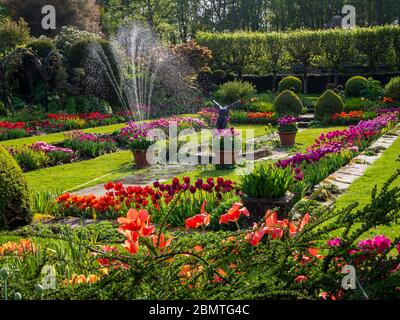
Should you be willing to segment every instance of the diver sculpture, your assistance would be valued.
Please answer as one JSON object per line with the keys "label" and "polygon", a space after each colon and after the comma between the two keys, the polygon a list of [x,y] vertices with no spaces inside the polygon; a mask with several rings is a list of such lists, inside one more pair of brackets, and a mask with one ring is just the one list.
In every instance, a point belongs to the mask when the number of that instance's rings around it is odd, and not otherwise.
{"label": "diver sculpture", "polygon": [[230,110],[231,109],[241,103],[241,101],[238,101],[230,105],[224,107],[222,105],[215,101],[212,102],[218,107],[219,116],[216,124],[217,129],[221,130],[226,129],[228,125],[228,121]]}

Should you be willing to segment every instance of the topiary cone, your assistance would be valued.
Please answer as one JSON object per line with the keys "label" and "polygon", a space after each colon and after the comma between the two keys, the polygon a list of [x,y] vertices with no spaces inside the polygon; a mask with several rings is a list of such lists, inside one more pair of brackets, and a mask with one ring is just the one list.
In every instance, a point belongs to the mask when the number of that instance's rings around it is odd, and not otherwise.
{"label": "topiary cone", "polygon": [[21,169],[9,153],[0,145],[0,230],[10,229],[29,224],[32,220],[33,215],[32,215],[30,199],[28,188]]}

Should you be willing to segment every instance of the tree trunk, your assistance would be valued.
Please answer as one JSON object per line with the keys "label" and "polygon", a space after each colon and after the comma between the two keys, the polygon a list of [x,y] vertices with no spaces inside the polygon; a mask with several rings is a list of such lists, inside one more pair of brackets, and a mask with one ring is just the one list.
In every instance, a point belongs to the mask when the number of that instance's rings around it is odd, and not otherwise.
{"label": "tree trunk", "polygon": [[275,93],[277,91],[276,88],[277,72],[275,71],[273,71],[273,79],[272,88],[272,92]]}
{"label": "tree trunk", "polygon": [[303,76],[304,88],[304,94],[308,94],[308,68],[306,68],[305,67]]}

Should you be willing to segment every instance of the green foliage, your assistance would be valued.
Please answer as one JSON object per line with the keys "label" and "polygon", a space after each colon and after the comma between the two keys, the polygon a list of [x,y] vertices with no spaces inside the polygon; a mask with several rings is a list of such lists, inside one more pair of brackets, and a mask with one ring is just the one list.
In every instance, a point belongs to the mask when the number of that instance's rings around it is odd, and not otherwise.
{"label": "green foliage", "polygon": [[360,97],[366,89],[367,88],[368,80],[364,77],[360,76],[356,76],[351,78],[346,82],[345,88],[345,92],[347,97]]}
{"label": "green foliage", "polygon": [[29,42],[28,47],[29,48],[35,52],[40,58],[46,58],[50,53],[52,51],[56,49],[56,45],[53,39],[45,38],[41,38],[37,39],[33,39]]}
{"label": "green foliage", "polygon": [[[79,96],[75,98],[75,107],[78,113],[82,113],[99,112],[105,114],[110,114],[112,113],[112,109],[109,103],[106,101],[102,99],[95,96]],[[74,102],[70,100],[70,107],[74,105]]]}
{"label": "green foliage", "polygon": [[15,161],[8,152],[0,145],[0,229],[5,229],[12,228],[30,223],[32,216],[30,199],[26,182],[24,179],[22,172]]}
{"label": "green foliage", "polygon": [[27,24],[22,20],[14,21],[9,18],[0,19],[0,53],[4,53],[8,50],[12,49],[20,45],[26,44],[29,40],[29,29]]}
{"label": "green foliage", "polygon": [[274,104],[275,110],[278,114],[283,115],[298,115],[302,112],[303,108],[303,105],[301,99],[293,92],[289,90],[286,90],[281,93],[280,93],[276,99]]}
{"label": "green foliage", "polygon": [[227,82],[220,86],[215,95],[220,100],[225,103],[232,103],[241,99],[243,99],[255,94],[256,94],[256,90],[253,84],[246,82],[239,81],[235,80],[236,81]]}
{"label": "green foliage", "polygon": [[307,74],[311,66],[322,68],[329,66],[333,67],[337,72],[341,72],[350,65],[369,67],[371,71],[375,71],[376,67],[382,65],[391,66],[395,64],[395,59],[400,62],[399,27],[397,26],[384,26],[386,27],[358,28],[350,30],[337,29],[333,30],[321,30],[309,31],[305,30],[282,33],[266,32],[228,32],[212,33],[200,32],[196,33],[196,39],[199,44],[207,46],[214,53],[213,67],[227,71],[232,71],[237,74],[250,74],[263,75],[267,73],[275,74],[279,71],[287,71],[286,67],[298,69],[300,64]]}
{"label": "green foliage", "polygon": [[44,151],[40,151],[34,150],[28,146],[24,146],[16,150],[12,150],[13,157],[20,167],[25,171],[31,171],[39,169],[48,166],[50,162],[50,158]]}
{"label": "green foliage", "polygon": [[302,81],[298,78],[293,76],[289,76],[284,78],[279,82],[278,87],[278,93],[280,93],[286,90],[290,90],[298,94],[302,92]]}
{"label": "green foliage", "polygon": [[400,101],[400,77],[395,77],[390,80],[390,82],[386,85],[385,90],[385,95],[397,101]]}
{"label": "green foliage", "polygon": [[381,85],[381,82],[373,79],[374,78],[368,78],[368,83],[367,81],[366,87],[361,93],[361,95],[365,98],[372,101],[376,101],[381,100],[384,96],[385,92]]}
{"label": "green foliage", "polygon": [[355,111],[361,111],[365,110],[367,104],[366,103],[362,98],[349,98],[345,100],[344,111],[348,113],[348,112]]}
{"label": "green foliage", "polygon": [[240,176],[239,188],[243,193],[249,197],[256,198],[278,199],[283,197],[290,189],[295,180],[290,168],[286,169],[282,169],[268,164],[256,164],[252,173]]}
{"label": "green foliage", "polygon": [[341,97],[333,91],[331,90],[327,90],[318,100],[315,107],[315,114],[316,118],[321,119],[325,117],[325,116],[329,116],[336,113],[341,113],[344,109],[344,103]]}

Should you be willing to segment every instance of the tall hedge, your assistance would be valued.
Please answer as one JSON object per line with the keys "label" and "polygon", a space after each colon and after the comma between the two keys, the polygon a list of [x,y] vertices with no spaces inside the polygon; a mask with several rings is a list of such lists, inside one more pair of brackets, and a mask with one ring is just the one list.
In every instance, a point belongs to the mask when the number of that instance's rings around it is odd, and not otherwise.
{"label": "tall hedge", "polygon": [[0,147],[0,230],[9,229],[30,223],[32,219],[32,214],[29,194],[27,184],[25,180],[21,169],[12,157],[1,145]]}
{"label": "tall hedge", "polygon": [[294,69],[302,69],[306,81],[310,67],[322,68],[329,67],[341,72],[345,66],[354,66],[367,67],[372,71],[378,67],[385,66],[392,67],[400,65],[400,26],[385,26],[384,27],[362,28],[357,28],[349,30],[340,29],[312,31],[296,31],[285,33],[236,32],[209,33],[201,32],[197,33],[196,40],[200,45],[206,46],[213,51],[213,63],[215,68],[233,72],[239,75],[246,74],[262,75],[268,73],[275,74],[279,71],[285,71],[287,67]]}

